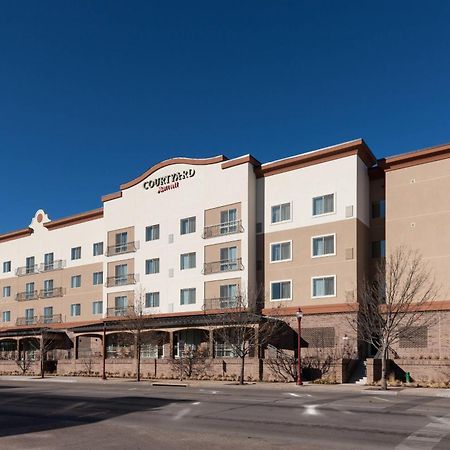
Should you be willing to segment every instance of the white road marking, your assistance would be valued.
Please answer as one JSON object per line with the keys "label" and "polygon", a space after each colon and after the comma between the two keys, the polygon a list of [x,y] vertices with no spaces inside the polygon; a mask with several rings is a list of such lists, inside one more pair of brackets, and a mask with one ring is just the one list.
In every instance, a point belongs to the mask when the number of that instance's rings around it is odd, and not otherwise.
{"label": "white road marking", "polygon": [[312,415],[320,415],[320,413],[316,409],[318,405],[305,405],[305,410],[303,414]]}
{"label": "white road marking", "polygon": [[192,405],[198,405],[201,403],[199,402],[193,402]]}
{"label": "white road marking", "polygon": [[80,407],[85,405],[87,403],[85,402],[77,402],[79,403],[71,404],[65,407],[54,412],[53,415],[55,415],[69,411]]}
{"label": "white road marking", "polygon": [[294,397],[312,397],[312,395],[310,394],[304,394],[290,393],[286,393],[286,394],[291,396]]}
{"label": "white road marking", "polygon": [[191,411],[191,408],[185,408],[181,410],[173,417],[172,421],[173,420],[178,420],[180,419]]}
{"label": "white road marking", "polygon": [[376,399],[388,402],[393,402],[393,400],[385,399],[387,398],[377,397],[373,397]]}

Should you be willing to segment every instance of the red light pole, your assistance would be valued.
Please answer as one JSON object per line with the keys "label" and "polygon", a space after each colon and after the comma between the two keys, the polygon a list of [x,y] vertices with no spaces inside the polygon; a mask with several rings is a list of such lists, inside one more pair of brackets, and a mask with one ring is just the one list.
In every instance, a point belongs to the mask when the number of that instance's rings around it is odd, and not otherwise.
{"label": "red light pole", "polygon": [[297,346],[298,356],[297,360],[298,365],[297,370],[297,380],[296,384],[298,385],[302,385],[303,384],[302,380],[301,367],[301,322],[303,315],[303,313],[300,307],[299,307],[297,312],[296,313],[297,320],[298,324],[298,341]]}

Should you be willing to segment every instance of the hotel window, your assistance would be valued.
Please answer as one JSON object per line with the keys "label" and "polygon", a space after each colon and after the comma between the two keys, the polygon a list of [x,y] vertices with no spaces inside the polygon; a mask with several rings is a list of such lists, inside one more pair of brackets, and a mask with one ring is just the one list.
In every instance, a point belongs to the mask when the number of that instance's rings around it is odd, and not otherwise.
{"label": "hotel window", "polygon": [[103,255],[104,250],[103,249],[103,242],[98,242],[93,244],[93,256],[96,256]]}
{"label": "hotel window", "polygon": [[81,287],[81,275],[76,275],[71,277],[71,288],[77,288]]}
{"label": "hotel window", "polygon": [[6,261],[4,262],[3,263],[3,273],[11,272],[11,261]]}
{"label": "hotel window", "polygon": [[156,274],[160,272],[160,259],[158,258],[152,258],[154,259],[149,259],[145,261],[145,273],[148,274]]}
{"label": "hotel window", "polygon": [[372,218],[384,218],[385,216],[385,200],[379,200],[372,202]]}
{"label": "hotel window", "polygon": [[118,253],[127,252],[128,248],[128,232],[120,232],[115,234],[115,249],[116,253]]}
{"label": "hotel window", "polygon": [[281,281],[271,282],[271,300],[275,301],[288,300],[292,300],[291,287],[292,283],[289,279],[289,281]]}
{"label": "hotel window", "polygon": [[81,247],[76,247],[71,249],[71,260],[76,260],[81,259]]}
{"label": "hotel window", "polygon": [[25,297],[28,301],[28,299],[33,299],[35,296],[35,286],[34,282],[29,282],[31,283],[26,283],[25,293]]}
{"label": "hotel window", "polygon": [[93,275],[93,285],[101,285],[103,282],[103,272],[101,271],[99,272],[94,272]]}
{"label": "hotel window", "polygon": [[35,320],[34,311],[34,309],[32,308],[28,308],[26,309],[25,310],[25,324],[28,325],[33,324]]}
{"label": "hotel window", "polygon": [[145,306],[146,308],[150,308],[159,307],[160,305],[160,293],[158,292],[150,292],[145,294]]}
{"label": "hotel window", "polygon": [[180,257],[180,270],[190,269],[196,267],[196,254],[197,253],[193,252],[191,253],[181,254]]}
{"label": "hotel window", "polygon": [[290,241],[286,241],[288,242],[275,243],[271,244],[271,262],[286,261],[290,260],[292,259],[291,252],[292,242]]}
{"label": "hotel window", "polygon": [[157,240],[160,238],[160,225],[158,224],[154,225],[148,226],[146,228],[146,241],[150,241]]}
{"label": "hotel window", "polygon": [[44,315],[44,323],[51,323],[53,320],[53,307],[49,306],[50,307],[44,307],[44,311],[43,309]]}
{"label": "hotel window", "polygon": [[53,294],[54,287],[53,280],[44,280],[44,296],[47,297],[51,297]]}
{"label": "hotel window", "polygon": [[237,232],[237,211],[236,207],[231,209],[221,211],[220,216],[220,234],[231,234]]}
{"label": "hotel window", "polygon": [[70,311],[70,313],[72,317],[76,316],[80,316],[81,314],[81,304],[77,303],[78,304],[71,304]]}
{"label": "hotel window", "polygon": [[128,265],[126,264],[120,264],[115,266],[115,285],[123,285],[128,283]]}
{"label": "hotel window", "polygon": [[181,289],[180,292],[180,305],[196,304],[196,288],[188,288],[186,289]]}
{"label": "hotel window", "polygon": [[103,312],[103,301],[93,301],[92,306],[92,313],[95,315],[104,313]]}
{"label": "hotel window", "polygon": [[32,257],[27,257],[26,260],[26,272],[27,274],[34,273],[35,271],[35,258],[34,256]]}
{"label": "hotel window", "polygon": [[323,196],[314,197],[312,201],[313,203],[313,216],[316,216],[326,214],[333,213],[335,208],[334,205],[334,194],[321,195]]}
{"label": "hotel window", "polygon": [[335,253],[335,234],[319,236],[312,238],[312,256],[315,257],[334,255]]}
{"label": "hotel window", "polygon": [[115,297],[115,315],[125,315],[127,311],[128,307],[128,300],[127,296],[119,296]]}
{"label": "hotel window", "polygon": [[11,316],[11,315],[10,311],[3,311],[2,316],[2,322],[10,322]]}
{"label": "hotel window", "polygon": [[238,284],[229,284],[227,285],[221,285],[220,288],[220,305],[219,303],[220,308],[232,308],[238,306]]}
{"label": "hotel window", "polygon": [[237,246],[232,246],[234,247],[222,248],[220,250],[220,271],[225,271],[238,270],[237,257]]}
{"label": "hotel window", "polygon": [[336,278],[334,275],[332,276],[316,277],[312,278],[312,298],[324,297],[328,297],[335,296],[336,282]]}
{"label": "hotel window", "polygon": [[54,266],[54,253],[46,253],[44,256],[44,270],[53,270]]}
{"label": "hotel window", "polygon": [[180,234],[182,235],[191,233],[195,233],[196,229],[196,218],[195,216],[193,217],[185,218],[180,220]]}
{"label": "hotel window", "polygon": [[3,298],[6,298],[11,296],[11,286],[4,286],[3,289]]}
{"label": "hotel window", "polygon": [[271,222],[272,224],[281,222],[288,221],[291,219],[291,203],[283,203],[285,204],[281,204],[273,206],[272,205],[271,212]]}
{"label": "hotel window", "polygon": [[372,244],[372,258],[384,258],[386,254],[385,241],[386,240],[382,240],[378,241],[373,241]]}

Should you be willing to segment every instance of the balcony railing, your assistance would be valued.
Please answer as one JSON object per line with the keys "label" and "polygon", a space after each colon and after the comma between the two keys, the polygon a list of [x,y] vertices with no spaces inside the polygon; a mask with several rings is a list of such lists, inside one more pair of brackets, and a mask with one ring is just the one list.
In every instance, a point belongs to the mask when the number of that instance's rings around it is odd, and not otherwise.
{"label": "balcony railing", "polygon": [[19,276],[29,275],[39,273],[38,266],[37,264],[34,265],[18,267],[16,270],[16,275]]}
{"label": "balcony railing", "polygon": [[62,314],[53,314],[51,315],[44,315],[39,317],[39,323],[44,324],[62,323]]}
{"label": "balcony railing", "polygon": [[218,298],[210,298],[204,300],[204,311],[211,310],[227,309],[236,308],[241,306],[240,298],[236,297],[222,297]]}
{"label": "balcony railing", "polygon": [[133,306],[125,306],[123,307],[117,307],[107,308],[107,317],[127,317],[125,316],[133,317],[134,313],[135,313],[134,308]]}
{"label": "balcony railing", "polygon": [[32,325],[37,324],[38,320],[38,316],[32,316],[28,317],[18,317],[16,321],[16,325]]}
{"label": "balcony railing", "polygon": [[204,263],[204,267],[202,273],[206,275],[209,274],[232,271],[243,270],[242,258],[238,258],[233,260],[225,260],[213,262]]}
{"label": "balcony railing", "polygon": [[39,298],[49,298],[62,297],[65,293],[65,289],[61,287],[55,287],[57,288],[47,289],[41,289],[39,292]]}
{"label": "balcony railing", "polygon": [[138,240],[133,242],[129,242],[121,244],[117,244],[110,246],[107,247],[106,256],[112,256],[127,253],[134,252],[139,248],[139,244]]}
{"label": "balcony railing", "polygon": [[205,226],[202,236],[205,239],[226,235],[240,233],[244,231],[242,224],[242,220],[234,220],[236,221],[227,222],[219,224],[209,226]]}
{"label": "balcony railing", "polygon": [[38,291],[36,290],[32,290],[34,291],[30,291],[20,292],[16,294],[16,301],[22,301],[33,300],[38,298]]}
{"label": "balcony railing", "polygon": [[39,266],[39,271],[42,272],[46,272],[55,270],[59,270],[65,267],[66,261],[64,260],[56,260],[50,263],[41,263]]}
{"label": "balcony railing", "polygon": [[119,276],[115,276],[109,277],[107,278],[106,287],[122,286],[123,285],[135,284],[137,282],[137,278],[136,274],[127,274],[129,275]]}

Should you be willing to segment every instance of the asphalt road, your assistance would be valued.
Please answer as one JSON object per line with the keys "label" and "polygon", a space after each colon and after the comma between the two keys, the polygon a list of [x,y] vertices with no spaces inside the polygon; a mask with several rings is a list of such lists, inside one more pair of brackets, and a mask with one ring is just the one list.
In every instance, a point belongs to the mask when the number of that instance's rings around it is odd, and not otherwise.
{"label": "asphalt road", "polygon": [[450,397],[403,395],[397,392],[353,391],[348,389],[286,386],[270,388],[253,385],[243,387],[235,386],[159,387],[131,382],[54,382],[0,380],[0,449],[109,449],[226,449],[230,448],[255,449],[279,448],[306,449],[421,449],[450,449]]}

